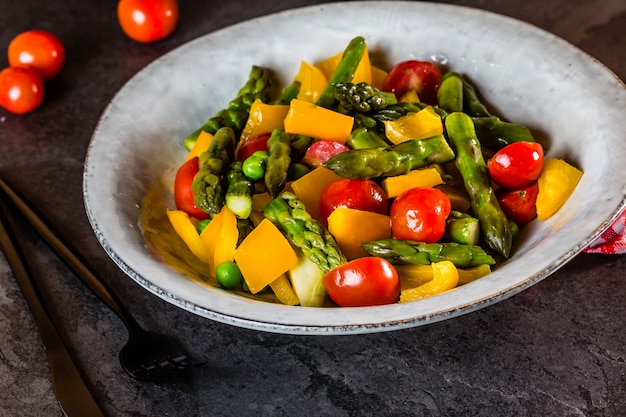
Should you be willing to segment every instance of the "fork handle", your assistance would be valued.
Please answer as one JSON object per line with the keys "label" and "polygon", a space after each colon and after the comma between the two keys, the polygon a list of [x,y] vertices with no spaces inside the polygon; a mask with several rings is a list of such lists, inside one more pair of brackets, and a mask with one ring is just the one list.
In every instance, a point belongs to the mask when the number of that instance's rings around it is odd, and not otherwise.
{"label": "fork handle", "polygon": [[26,220],[41,237],[50,247],[91,290],[96,295],[123,321],[126,326],[135,328],[139,326],[134,318],[112,290],[108,287],[104,281],[99,278],[82,258],[77,250],[68,243],[62,239],[60,234],[54,230],[50,224],[40,212],[30,204],[8,185],[4,180],[0,179],[0,187]]}

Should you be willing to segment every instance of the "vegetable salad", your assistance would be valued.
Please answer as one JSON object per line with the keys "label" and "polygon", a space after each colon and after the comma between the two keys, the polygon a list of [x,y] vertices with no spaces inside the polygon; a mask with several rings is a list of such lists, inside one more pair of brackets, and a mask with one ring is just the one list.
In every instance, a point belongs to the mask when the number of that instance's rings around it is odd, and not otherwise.
{"label": "vegetable salad", "polygon": [[548,218],[557,211],[573,191],[583,172],[564,160],[544,157],[543,148],[526,127],[499,119],[481,99],[478,90],[462,73],[443,71],[435,62],[410,60],[400,62],[388,70],[372,65],[364,37],[356,36],[341,52],[315,64],[302,61],[299,71],[277,97],[271,96],[272,76],[268,69],[253,65],[246,82],[233,100],[183,141],[189,154],[178,170],[173,187],[175,207],[167,209],[167,216],[177,235],[211,279],[225,289],[253,295],[271,294],[284,304],[306,306],[367,306],[413,301],[444,292],[489,274],[498,261],[509,257],[520,227],[529,222]]}

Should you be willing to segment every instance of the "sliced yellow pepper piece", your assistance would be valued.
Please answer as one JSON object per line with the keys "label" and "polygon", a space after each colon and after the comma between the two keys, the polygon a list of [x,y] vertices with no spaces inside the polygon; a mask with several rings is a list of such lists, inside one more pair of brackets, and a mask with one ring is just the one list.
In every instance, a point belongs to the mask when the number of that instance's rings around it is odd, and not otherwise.
{"label": "sliced yellow pepper piece", "polygon": [[353,117],[333,111],[299,99],[295,99],[291,101],[287,115],[284,121],[285,132],[295,134],[303,134],[317,139],[334,140],[341,143],[345,143],[351,133],[354,122]]}
{"label": "sliced yellow pepper piece", "polygon": [[195,224],[192,221],[189,215],[185,212],[181,210],[168,210],[166,211],[169,219],[175,231],[181,238],[194,255],[204,262],[208,262],[208,257],[201,240]]}
{"label": "sliced yellow pepper piece", "polygon": [[382,187],[388,198],[393,198],[412,188],[421,187],[432,187],[437,185],[444,184],[438,169],[431,167],[430,168],[418,169],[409,172],[409,173],[391,177],[386,177],[382,182]]}
{"label": "sliced yellow pepper piece", "polygon": [[475,280],[483,277],[491,273],[491,268],[489,264],[484,264],[472,268],[462,269],[458,269],[459,280],[458,285],[466,284]]}
{"label": "sliced yellow pepper piece", "polygon": [[289,109],[289,105],[275,105],[263,103],[259,98],[252,103],[247,121],[242,132],[241,138],[238,143],[242,144],[248,138],[257,134],[273,132],[274,129],[282,129],[285,117]]}
{"label": "sliced yellow pepper piece", "polygon": [[328,229],[334,237],[338,244],[342,253],[350,260],[362,257],[368,256],[368,254],[359,244],[375,240],[391,238],[391,228],[389,216],[383,214],[344,207],[337,207],[328,218]]}
{"label": "sliced yellow pepper piece", "polygon": [[302,61],[299,71],[294,79],[300,83],[300,90],[297,97],[298,99],[312,103],[314,103],[321,94],[329,80],[319,68],[304,61]]}
{"label": "sliced yellow pepper piece", "polygon": [[404,116],[392,121],[385,121],[385,134],[392,143],[396,144],[413,139],[423,139],[434,136],[443,134],[443,124],[440,116],[434,110],[431,105],[419,111]]}
{"label": "sliced yellow pepper piece", "polygon": [[299,300],[286,274],[283,274],[277,278],[269,284],[270,287],[280,302],[286,305],[299,305]]}
{"label": "sliced yellow pepper piece", "polygon": [[343,178],[333,171],[322,166],[321,166],[311,171],[293,182],[291,186],[293,191],[296,195],[304,204],[308,213],[316,220],[320,220],[319,207],[319,202],[321,194],[324,188],[331,182]]}
{"label": "sliced yellow pepper piece", "polygon": [[399,303],[413,301],[439,294],[454,288],[458,285],[459,277],[457,268],[451,261],[440,261],[432,264],[433,278],[432,280],[416,287],[403,290],[401,291]]}
{"label": "sliced yellow pepper piece", "polygon": [[185,162],[197,156],[198,158],[204,151],[208,150],[208,149],[213,139],[213,135],[205,131],[201,131],[193,147],[186,157]]}
{"label": "sliced yellow pepper piece", "polygon": [[544,161],[543,169],[538,179],[538,185],[539,189],[536,202],[537,216],[537,220],[544,220],[555,214],[567,200],[574,190],[583,174],[583,172],[561,159],[549,158]]}

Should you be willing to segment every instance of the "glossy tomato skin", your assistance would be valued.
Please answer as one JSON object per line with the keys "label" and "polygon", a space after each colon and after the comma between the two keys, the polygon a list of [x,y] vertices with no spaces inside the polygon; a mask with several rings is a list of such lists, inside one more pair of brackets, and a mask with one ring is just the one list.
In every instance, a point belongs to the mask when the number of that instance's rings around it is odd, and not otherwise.
{"label": "glossy tomato skin", "polygon": [[390,209],[390,214],[392,234],[396,239],[432,243],[436,242],[445,234],[446,220],[451,210],[451,202],[444,192],[434,188],[414,188],[406,191],[398,196],[393,202]]}
{"label": "glossy tomato skin", "polygon": [[327,219],[334,209],[340,206],[360,210],[386,214],[388,210],[388,199],[386,194],[382,188],[375,182],[369,179],[351,179],[341,178],[330,183],[324,188],[320,196],[319,209],[320,219],[323,224],[327,226]]}
{"label": "glossy tomato skin", "polygon": [[389,304],[396,302],[400,292],[400,282],[398,274],[394,267],[387,260],[377,257],[358,258],[331,270],[324,277],[322,282],[328,294],[333,301],[340,306],[345,307],[371,306]]}
{"label": "glossy tomato skin", "polygon": [[22,33],[15,37],[10,43],[8,47],[8,60],[11,67],[17,67],[30,68],[39,72],[43,80],[47,81],[57,76],[61,71],[65,62],[65,49],[60,39],[50,32],[39,30],[30,30]]}
{"label": "glossy tomato skin", "polygon": [[530,184],[515,190],[510,190],[502,189],[498,190],[498,200],[501,207],[506,216],[521,226],[529,222],[535,218],[537,214],[536,203],[539,188],[536,181]]}
{"label": "glossy tomato skin", "polygon": [[350,150],[345,144],[332,140],[318,140],[310,145],[305,154],[302,161],[303,163],[312,168],[316,168],[320,166],[330,158],[338,154]]}
{"label": "glossy tomato skin", "polygon": [[437,105],[437,92],[442,76],[440,68],[435,64],[429,61],[408,60],[399,63],[394,66],[383,80],[382,87],[384,91],[392,92],[399,99],[405,94],[410,91],[416,91],[420,101],[433,105]]}
{"label": "glossy tomato skin", "polygon": [[510,189],[515,189],[523,187],[530,184],[538,178],[543,168],[544,154],[543,149],[541,144],[533,142],[514,142],[499,150],[488,162],[489,173],[492,180],[501,186]]}
{"label": "glossy tomato skin", "polygon": [[263,133],[261,134],[253,135],[246,139],[239,148],[237,152],[237,160],[242,162],[257,151],[268,151],[267,143],[272,133]]}
{"label": "glossy tomato skin", "polygon": [[185,162],[178,170],[175,178],[174,187],[174,198],[177,209],[185,212],[191,216],[201,220],[209,218],[209,215],[200,209],[194,202],[194,194],[192,189],[192,185],[194,177],[199,170],[199,157],[194,157]]}
{"label": "glossy tomato skin", "polygon": [[145,43],[154,42],[165,38],[171,34],[176,27],[179,16],[179,9],[178,0],[119,0],[117,8],[118,21],[124,32],[127,36],[136,41]]}
{"label": "glossy tomato skin", "polygon": [[0,106],[13,113],[18,114],[24,114],[35,110],[42,103],[44,92],[44,85],[41,76],[37,71],[27,68],[12,68],[6,68],[0,72]]}

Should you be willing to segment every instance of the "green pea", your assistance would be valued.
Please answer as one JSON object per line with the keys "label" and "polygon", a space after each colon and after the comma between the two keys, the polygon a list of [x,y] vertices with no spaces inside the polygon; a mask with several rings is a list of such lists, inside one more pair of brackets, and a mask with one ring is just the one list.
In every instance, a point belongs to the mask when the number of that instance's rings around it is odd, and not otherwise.
{"label": "green pea", "polygon": [[199,221],[197,225],[197,230],[199,234],[201,234],[203,230],[207,227],[211,220],[212,219],[204,219],[200,221]]}
{"label": "green pea", "polygon": [[242,163],[242,171],[246,177],[254,181],[260,180],[264,178],[265,174],[266,165],[268,157],[268,153],[265,151],[256,151]]}
{"label": "green pea", "polygon": [[230,261],[226,261],[219,264],[216,269],[216,278],[219,284],[223,287],[229,289],[234,289],[238,287],[243,281],[243,277],[240,270],[238,266],[235,262]]}

